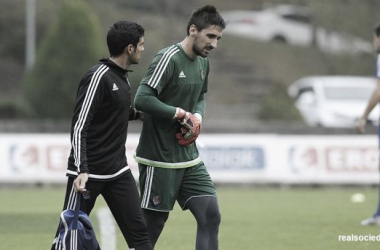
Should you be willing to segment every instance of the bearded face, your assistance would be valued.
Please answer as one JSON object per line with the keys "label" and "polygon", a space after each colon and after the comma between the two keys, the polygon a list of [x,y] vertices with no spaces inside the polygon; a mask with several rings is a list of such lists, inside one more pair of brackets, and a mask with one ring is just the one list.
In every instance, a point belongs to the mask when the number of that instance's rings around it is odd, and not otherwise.
{"label": "bearded face", "polygon": [[199,31],[195,34],[192,49],[194,53],[202,57],[207,57],[212,50],[216,48],[217,48],[217,43],[219,39],[220,39],[222,34],[222,30],[220,27],[212,25],[207,28],[204,29],[199,32]]}

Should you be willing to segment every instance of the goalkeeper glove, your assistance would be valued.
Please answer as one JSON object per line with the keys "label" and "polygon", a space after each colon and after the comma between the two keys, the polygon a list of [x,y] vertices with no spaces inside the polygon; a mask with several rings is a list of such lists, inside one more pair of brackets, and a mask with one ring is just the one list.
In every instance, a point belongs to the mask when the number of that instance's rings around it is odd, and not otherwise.
{"label": "goalkeeper glove", "polygon": [[[180,133],[177,133],[176,137],[180,145],[188,145],[195,141],[199,134],[201,129],[201,122],[195,115],[180,108],[177,108],[176,112],[175,117],[183,127]],[[189,140],[187,141],[182,141],[184,140]]]}

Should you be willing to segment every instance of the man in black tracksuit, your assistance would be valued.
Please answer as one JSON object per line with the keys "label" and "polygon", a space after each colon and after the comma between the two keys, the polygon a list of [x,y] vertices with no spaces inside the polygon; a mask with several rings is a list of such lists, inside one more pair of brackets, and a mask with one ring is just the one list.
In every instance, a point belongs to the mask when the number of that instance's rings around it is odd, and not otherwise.
{"label": "man in black tracksuit", "polygon": [[[137,64],[144,49],[144,29],[138,24],[125,21],[121,21],[114,24],[107,33],[107,43],[110,55],[109,59],[102,59],[84,75],[79,85],[72,123],[71,134],[71,141],[72,149],[69,157],[67,173],[68,181],[65,200],[63,209],[74,209],[76,201],[76,191],[84,194],[85,199],[81,199],[81,209],[89,215],[94,206],[97,196],[101,194],[104,198],[110,209],[129,247],[138,250],[148,250],[152,249],[148,236],[146,225],[140,206],[139,196],[135,181],[127,162],[125,151],[128,125],[128,121],[138,119],[141,113],[131,106],[131,100],[130,85],[127,78],[128,68],[131,64]],[[53,243],[52,249],[56,249],[56,239]]]}

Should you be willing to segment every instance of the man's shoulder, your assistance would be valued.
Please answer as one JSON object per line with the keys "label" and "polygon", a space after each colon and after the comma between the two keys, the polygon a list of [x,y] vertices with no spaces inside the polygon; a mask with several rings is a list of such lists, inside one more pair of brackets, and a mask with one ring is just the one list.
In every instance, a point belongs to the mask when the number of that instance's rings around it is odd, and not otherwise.
{"label": "man's shoulder", "polygon": [[88,70],[83,77],[81,81],[81,84],[87,84],[91,82],[95,82],[99,83],[103,82],[105,78],[109,78],[104,76],[109,75],[109,72],[113,70],[110,67],[103,63],[99,63],[94,65],[90,68]]}
{"label": "man's shoulder", "polygon": [[170,46],[169,46],[160,50],[157,54],[156,57],[162,58],[164,57],[168,59],[173,58],[174,55],[178,54],[178,53],[180,50],[178,46],[176,45],[172,45]]}
{"label": "man's shoulder", "polygon": [[162,49],[157,53],[160,54],[164,54],[169,52],[173,52],[179,50],[179,49],[178,45],[174,44],[171,45],[166,47]]}
{"label": "man's shoulder", "polygon": [[87,75],[102,74],[106,73],[109,69],[109,68],[106,64],[99,62],[100,63],[96,64],[89,68],[86,74]]}

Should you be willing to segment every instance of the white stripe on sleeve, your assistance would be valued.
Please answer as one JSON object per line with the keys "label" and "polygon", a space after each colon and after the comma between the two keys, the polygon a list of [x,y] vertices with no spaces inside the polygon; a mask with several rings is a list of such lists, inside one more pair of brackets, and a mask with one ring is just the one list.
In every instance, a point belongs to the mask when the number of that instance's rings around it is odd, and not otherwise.
{"label": "white stripe on sleeve", "polygon": [[81,133],[86,120],[88,115],[89,110],[93,101],[94,96],[97,88],[99,84],[100,80],[103,75],[109,69],[106,65],[101,65],[95,72],[92,77],[88,88],[86,94],[85,98],[80,111],[78,119],[74,127],[72,144],[73,148],[75,163],[78,172],[80,171],[81,157]]}
{"label": "white stripe on sleeve", "polygon": [[165,71],[166,68],[169,63],[171,57],[179,51],[179,49],[174,45],[168,49],[164,54],[158,63],[150,79],[147,84],[153,88],[156,88],[161,79],[162,76]]}

